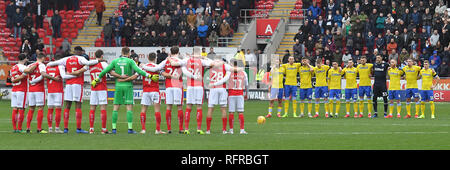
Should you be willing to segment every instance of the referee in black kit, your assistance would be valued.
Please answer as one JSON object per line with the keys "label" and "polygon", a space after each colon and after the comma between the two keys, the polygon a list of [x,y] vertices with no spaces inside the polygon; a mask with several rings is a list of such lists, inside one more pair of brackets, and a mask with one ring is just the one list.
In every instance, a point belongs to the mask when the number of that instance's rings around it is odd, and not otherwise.
{"label": "referee in black kit", "polygon": [[383,62],[383,59],[381,55],[377,55],[376,58],[376,62],[375,62],[373,67],[374,71],[373,100],[374,114],[371,118],[375,118],[378,116],[377,113],[377,100],[379,97],[383,97],[384,105],[384,116],[387,116],[388,105],[388,101],[387,84],[386,86],[387,78],[388,63]]}

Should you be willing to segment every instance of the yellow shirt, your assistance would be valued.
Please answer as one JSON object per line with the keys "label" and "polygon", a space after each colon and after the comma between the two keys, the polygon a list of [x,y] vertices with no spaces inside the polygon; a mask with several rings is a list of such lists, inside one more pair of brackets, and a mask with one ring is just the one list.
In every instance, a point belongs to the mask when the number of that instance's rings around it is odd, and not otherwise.
{"label": "yellow shirt", "polygon": [[284,76],[283,74],[284,70],[281,66],[280,68],[272,68],[270,74],[269,72],[269,77],[270,75],[272,81],[271,82],[271,87],[274,88],[283,88],[283,80]]}
{"label": "yellow shirt", "polygon": [[289,85],[296,86],[298,82],[297,81],[297,76],[299,69],[299,67],[302,65],[299,63],[293,63],[292,65],[288,63],[282,65],[285,75],[286,78],[285,85]]}
{"label": "yellow shirt", "polygon": [[356,77],[356,76],[358,72],[357,68],[355,67],[349,68],[347,67],[342,70],[342,71],[345,75],[346,83],[346,87],[344,88],[349,89],[353,89],[357,88]]}
{"label": "yellow shirt", "polygon": [[434,76],[436,76],[436,74],[433,70],[429,68],[430,69],[422,69],[420,72],[421,77],[422,75],[422,89],[420,90],[432,90],[431,87],[433,83]]}
{"label": "yellow shirt", "polygon": [[369,76],[371,74],[373,66],[373,64],[369,63],[367,63],[363,65],[361,64],[358,65],[357,68],[359,75],[360,80],[359,82],[359,86],[371,86],[371,80]]}
{"label": "yellow shirt", "polygon": [[388,70],[389,80],[389,90],[401,90],[400,80],[401,78],[404,73],[403,71],[397,68],[393,69],[392,68]]}
{"label": "yellow shirt", "polygon": [[303,89],[312,88],[312,80],[311,80],[313,72],[310,71],[310,67],[306,66],[302,66],[299,68],[300,76],[300,88]]}
{"label": "yellow shirt", "polygon": [[332,69],[329,69],[328,73],[328,77],[329,81],[328,79],[329,84],[328,82],[329,89],[341,89],[341,78],[343,74],[343,71],[339,72],[339,67],[336,71],[334,68],[330,68]]}
{"label": "yellow shirt", "polygon": [[207,55],[207,53],[206,52],[202,52],[201,55],[202,57],[206,57]]}
{"label": "yellow shirt", "polygon": [[406,88],[418,88],[417,79],[418,73],[420,72],[421,68],[418,66],[413,66],[410,68],[409,66],[405,66],[404,68],[403,66],[403,71],[405,75],[406,83]]}
{"label": "yellow shirt", "polygon": [[322,65],[321,68],[315,67],[314,68],[314,73],[316,77],[316,87],[328,86],[327,85],[327,73],[330,68],[328,65]]}

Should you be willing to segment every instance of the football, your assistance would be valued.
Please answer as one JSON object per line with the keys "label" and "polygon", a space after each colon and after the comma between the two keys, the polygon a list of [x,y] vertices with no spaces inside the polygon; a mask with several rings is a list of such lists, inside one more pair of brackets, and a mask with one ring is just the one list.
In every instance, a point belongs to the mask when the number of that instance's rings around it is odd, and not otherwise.
{"label": "football", "polygon": [[257,119],[257,123],[260,124],[264,124],[266,120],[264,116],[259,116]]}

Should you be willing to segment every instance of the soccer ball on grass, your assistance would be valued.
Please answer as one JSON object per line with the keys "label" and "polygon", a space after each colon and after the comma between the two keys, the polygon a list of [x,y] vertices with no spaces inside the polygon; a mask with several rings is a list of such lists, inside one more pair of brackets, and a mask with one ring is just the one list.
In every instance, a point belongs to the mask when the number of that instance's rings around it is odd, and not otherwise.
{"label": "soccer ball on grass", "polygon": [[264,124],[266,120],[264,116],[259,116],[257,119],[257,123],[260,124]]}

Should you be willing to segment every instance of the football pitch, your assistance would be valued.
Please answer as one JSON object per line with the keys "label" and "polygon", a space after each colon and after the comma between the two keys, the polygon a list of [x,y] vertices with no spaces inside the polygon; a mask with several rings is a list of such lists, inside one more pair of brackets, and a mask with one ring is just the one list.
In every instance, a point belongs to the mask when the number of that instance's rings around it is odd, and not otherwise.
{"label": "football pitch", "polygon": [[[173,149],[188,150],[194,149],[207,150],[267,150],[332,150],[387,149],[391,150],[404,149],[421,150],[450,149],[450,107],[449,103],[436,103],[436,119],[430,119],[429,104],[425,119],[400,119],[396,118],[388,119],[381,117],[373,119],[367,118],[367,112],[364,118],[344,118],[345,104],[341,104],[340,118],[323,118],[323,111],[320,118],[293,118],[291,113],[289,118],[279,118],[275,117],[267,119],[265,124],[259,125],[255,122],[258,116],[267,114],[268,101],[245,101],[245,128],[248,134],[240,136],[237,116],[235,116],[234,134],[222,134],[221,130],[222,126],[221,115],[217,107],[214,112],[211,128],[211,135],[202,135],[194,134],[196,127],[196,114],[191,112],[190,135],[178,134],[178,123],[176,113],[172,113],[172,129],[175,133],[164,135],[154,135],[155,123],[153,107],[147,113],[147,134],[127,134],[126,116],[124,106],[119,111],[118,134],[101,135],[100,130],[101,124],[99,111],[96,112],[95,134],[75,134],[75,116],[73,107],[70,116],[69,134],[36,134],[36,119],[37,111],[35,111],[32,126],[33,134],[18,134],[12,133],[10,100],[1,100],[0,105],[2,109],[0,117],[0,149],[14,149],[25,150],[44,149],[57,150],[61,149],[102,150],[120,150],[124,149],[139,150],[169,150]],[[83,106],[83,121],[82,126],[84,130],[89,130],[89,101],[84,101]],[[139,132],[141,128],[139,118],[140,105],[134,105],[133,129]],[[111,119],[112,103],[108,107],[108,130],[111,130]],[[207,103],[203,105],[204,112],[202,128],[206,130],[206,115]],[[163,111],[161,129],[167,131],[165,120],[165,111]],[[45,107],[44,113],[43,128],[47,130],[47,122],[46,118],[47,110]],[[403,106],[402,117],[406,114],[405,106]],[[382,102],[377,110],[382,111],[383,107]],[[22,127],[26,128],[26,117]],[[141,103],[137,99],[135,103]],[[165,110],[164,104],[161,110]]]}

